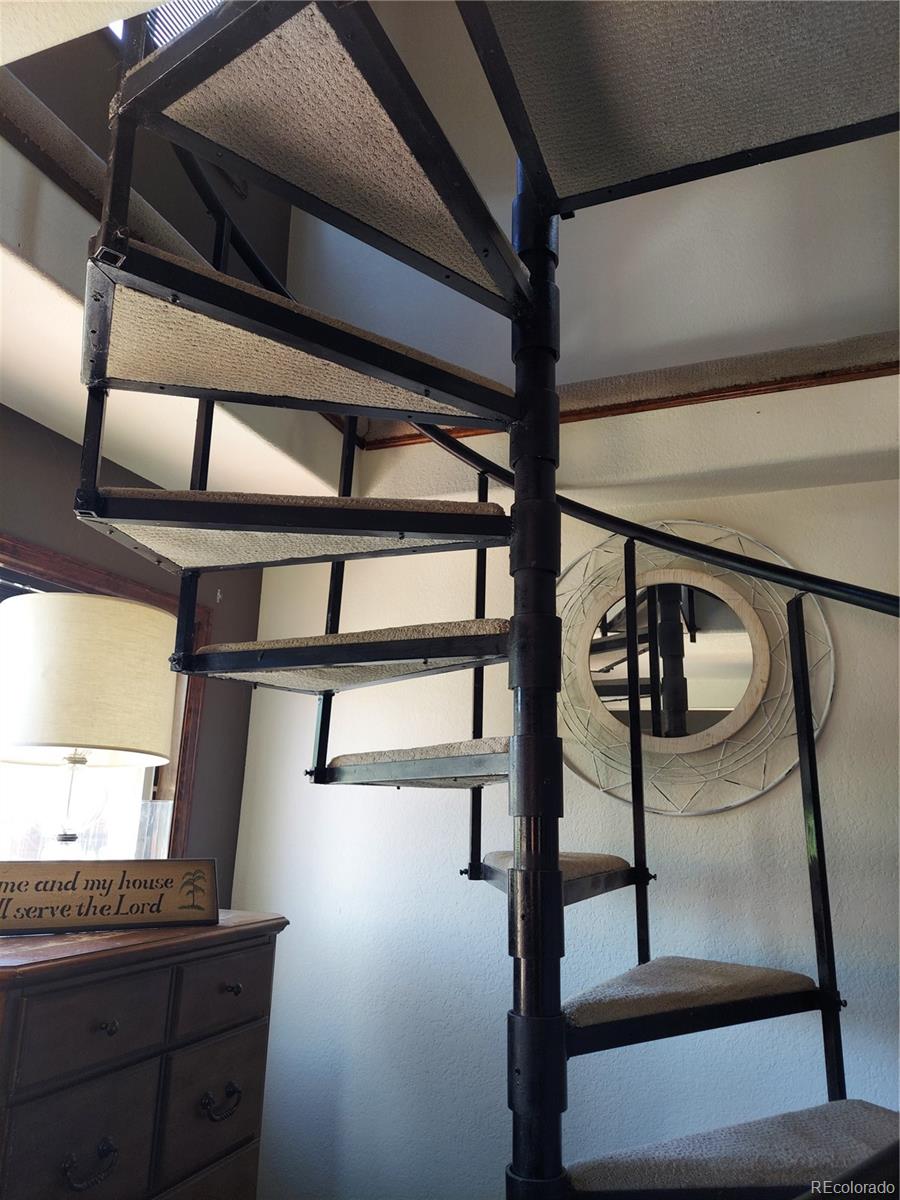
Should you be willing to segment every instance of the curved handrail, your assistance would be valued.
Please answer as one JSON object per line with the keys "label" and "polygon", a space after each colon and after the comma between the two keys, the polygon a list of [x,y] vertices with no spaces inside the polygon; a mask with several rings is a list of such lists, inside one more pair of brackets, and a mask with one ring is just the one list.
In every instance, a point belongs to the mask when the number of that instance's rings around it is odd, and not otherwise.
{"label": "curved handrail", "polygon": [[[708,546],[601,511],[557,493],[557,499],[562,512],[579,520],[636,541],[788,587],[900,618],[900,597],[887,593],[760,560],[714,546]],[[508,487],[514,484],[513,473],[493,462],[438,428],[414,424],[414,428],[471,468]]]}

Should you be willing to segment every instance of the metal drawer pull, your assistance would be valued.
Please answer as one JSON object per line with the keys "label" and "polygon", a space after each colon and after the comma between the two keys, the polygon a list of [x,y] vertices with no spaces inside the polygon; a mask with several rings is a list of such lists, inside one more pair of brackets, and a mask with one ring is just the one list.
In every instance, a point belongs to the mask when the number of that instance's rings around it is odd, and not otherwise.
{"label": "metal drawer pull", "polygon": [[221,1122],[230,1118],[238,1108],[242,1097],[242,1090],[235,1082],[227,1082],[225,1089],[226,1102],[217,1107],[213,1094],[209,1092],[204,1093],[199,1102],[200,1108],[211,1122]]}
{"label": "metal drawer pull", "polygon": [[119,1022],[114,1017],[112,1020],[103,1022],[98,1025],[97,1029],[106,1033],[108,1037],[112,1037],[116,1035],[120,1028]]}
{"label": "metal drawer pull", "polygon": [[233,984],[227,984],[223,985],[222,990],[226,993],[230,993],[237,997],[241,995],[243,988],[242,983],[238,982]]}
{"label": "metal drawer pull", "polygon": [[78,1161],[75,1154],[69,1154],[61,1164],[61,1169],[65,1177],[69,1190],[79,1193],[85,1192],[108,1178],[117,1165],[119,1158],[119,1150],[109,1138],[103,1137],[96,1147],[96,1154],[101,1164],[94,1173],[80,1180],[74,1178],[74,1171]]}

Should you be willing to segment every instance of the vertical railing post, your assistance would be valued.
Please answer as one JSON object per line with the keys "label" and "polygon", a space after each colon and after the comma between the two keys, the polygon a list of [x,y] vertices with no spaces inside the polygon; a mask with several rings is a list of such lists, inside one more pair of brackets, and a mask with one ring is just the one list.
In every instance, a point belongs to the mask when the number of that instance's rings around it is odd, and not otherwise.
{"label": "vertical railing post", "polygon": [[[469,863],[464,872],[470,880],[479,880],[483,877],[482,862],[482,787],[470,788]],[[484,687],[484,667],[476,667],[473,671],[472,738],[476,740],[483,737]],[[475,551],[476,560],[474,613],[475,619],[484,619],[486,608],[486,582],[487,550],[483,547]],[[478,476],[478,486],[477,495],[479,504],[488,502],[488,476],[482,472]]]}
{"label": "vertical railing post", "polygon": [[[181,579],[175,653],[172,660],[175,667],[182,666],[185,657],[193,653],[199,572],[189,570],[182,573]],[[215,400],[206,398],[198,400],[198,404],[189,488],[193,490],[207,490],[208,482]],[[231,222],[226,216],[217,215],[212,264],[216,269],[226,269],[230,244]]]}
{"label": "vertical railing post", "polygon": [[192,655],[195,649],[194,645],[199,572],[195,570],[186,570],[181,573],[176,630],[175,649],[170,661],[174,670],[183,670],[185,666],[185,659]]}
{"label": "vertical railing post", "polygon": [[[122,123],[114,117],[110,127],[110,144],[100,225],[95,245],[97,251],[114,243],[120,255],[127,246],[127,225],[130,200],[135,132],[134,123]],[[107,388],[95,385],[89,387],[81,460],[77,504],[96,491],[98,486],[107,398]],[[142,15],[125,20],[119,65],[119,87],[126,71],[142,57],[146,33],[146,16]]]}
{"label": "vertical railing post", "polygon": [[[195,430],[190,485],[190,490],[205,490],[208,486],[208,480],[215,401],[209,398],[199,399]],[[231,220],[223,214],[215,214],[215,229],[212,259],[212,265],[216,270],[227,271],[231,233]]]}
{"label": "vertical railing post", "polygon": [[512,348],[520,415],[510,430],[510,462],[514,475],[510,569],[514,582],[514,609],[509,638],[509,683],[514,695],[514,731],[509,748],[510,810],[514,820],[514,862],[508,888],[510,954],[514,961],[514,999],[508,1022],[508,1102],[513,1114],[513,1153],[507,1176],[508,1200],[556,1200],[566,1195],[567,1184],[562,1165],[561,1116],[566,1107],[566,1042],[560,999],[560,961],[564,952],[562,883],[559,865],[558,827],[563,808],[561,743],[557,729],[557,696],[560,685],[561,626],[556,609],[556,582],[560,566],[560,513],[555,494],[555,475],[558,462],[559,407],[555,378],[559,347],[559,311],[555,272],[558,259],[558,218],[542,213],[520,167],[513,216],[513,242],[530,275],[534,303],[513,321]]}
{"label": "vertical railing post", "polygon": [[798,594],[787,603],[790,654],[807,857],[819,986],[824,995],[822,1018],[828,1100],[846,1099],[846,1089],[840,1023],[841,998],[838,991],[815,743],[815,730],[810,692],[803,603],[803,594]]}
{"label": "vertical railing post", "polygon": [[80,463],[79,495],[86,499],[97,490],[102,456],[102,447],[107,397],[106,387],[94,385],[88,388],[85,422]]}
{"label": "vertical railing post", "polygon": [[[100,227],[96,243],[96,250],[104,260],[118,262],[125,254],[129,237],[128,224],[136,131],[136,121],[132,118],[115,115],[110,122],[110,149],[108,159]],[[125,20],[119,68],[119,87],[126,72],[143,57],[146,37],[146,14]]]}
{"label": "vertical railing post", "polygon": [[655,586],[648,586],[646,590],[646,601],[649,667],[648,671],[650,691],[651,715],[651,732],[653,736],[661,736],[662,729],[658,624],[658,615],[657,592]]}
{"label": "vertical railing post", "polygon": [[[645,825],[639,660],[639,633],[638,626],[635,543],[629,538],[624,545],[624,565],[629,738],[634,869],[636,873],[635,898],[638,963],[647,963],[650,959],[648,888]],[[648,621],[650,610],[650,590],[648,587]]]}
{"label": "vertical railing post", "polygon": [[[334,693],[329,691],[319,694],[315,738],[314,765],[311,773],[314,783],[325,783],[327,779],[328,748]],[[338,497],[349,497],[352,493],[357,431],[357,418],[346,416],[344,421],[338,491]],[[339,633],[345,562],[333,561],[331,565],[325,624],[325,634]]]}

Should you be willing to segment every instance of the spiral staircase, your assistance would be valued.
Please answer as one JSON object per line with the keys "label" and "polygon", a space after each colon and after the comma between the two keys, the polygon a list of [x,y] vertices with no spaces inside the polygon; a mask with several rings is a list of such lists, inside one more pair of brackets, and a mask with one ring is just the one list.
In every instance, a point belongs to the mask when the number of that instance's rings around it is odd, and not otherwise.
{"label": "spiral staircase", "polygon": [[[472,818],[468,875],[506,893],[515,986],[508,1021],[513,1150],[505,1184],[510,1200],[558,1200],[563,1197],[790,1197],[822,1178],[882,1179],[896,1171],[896,1114],[846,1095],[812,720],[806,679],[802,597],[805,591],[897,616],[897,597],[728,553],[726,565],[794,589],[791,644],[818,978],[766,966],[650,955],[637,658],[641,636],[634,568],[634,540],[666,545],[706,561],[720,552],[556,497],[559,219],[583,207],[897,129],[892,73],[897,11],[890,4],[638,4],[462,3],[459,7],[520,158],[511,245],[497,225],[367,3],[228,2],[161,47],[147,46],[141,19],[126,24],[122,80],[111,114],[112,137],[101,226],[88,263],[83,374],[89,397],[76,512],[81,520],[182,579],[175,670],[320,696],[313,776],[315,783],[469,789]],[[515,390],[300,305],[262,264],[208,188],[218,232],[212,264],[200,261],[130,216],[132,159],[139,127],[169,139],[202,190],[205,161],[225,167],[511,320]],[[691,1032],[811,1011],[821,1013],[828,1104],[564,1167],[561,1140],[568,1058]],[[634,833],[632,861],[603,852],[559,853],[564,777],[557,721],[561,639],[556,603],[561,511],[625,536],[626,619],[617,644],[627,657]],[[345,434],[337,497],[214,493],[206,488],[215,404],[224,401],[316,411],[341,420]],[[343,690],[447,671],[474,673],[473,731],[470,741],[327,758],[334,697]],[[195,647],[197,578],[203,572],[328,561],[333,569],[323,636]],[[356,558],[476,551],[475,615],[455,622],[340,633],[343,563]],[[192,396],[200,403],[189,490],[108,488],[100,484],[103,417],[109,389]],[[478,499],[470,503],[369,499],[351,495],[358,418],[408,421],[478,472]],[[559,994],[565,907],[625,887],[635,894],[638,965],[564,1002]],[[511,738],[482,736],[483,669],[507,660],[515,715]],[[481,787],[508,781],[513,845],[481,854]],[[485,616],[485,553],[507,547],[515,594],[512,616]],[[510,472],[462,446],[439,426],[499,429],[509,434]],[[489,478],[513,486],[511,514],[488,499]],[[265,286],[249,285],[227,272],[236,250]],[[601,55],[601,74],[582,70],[589,55]]]}

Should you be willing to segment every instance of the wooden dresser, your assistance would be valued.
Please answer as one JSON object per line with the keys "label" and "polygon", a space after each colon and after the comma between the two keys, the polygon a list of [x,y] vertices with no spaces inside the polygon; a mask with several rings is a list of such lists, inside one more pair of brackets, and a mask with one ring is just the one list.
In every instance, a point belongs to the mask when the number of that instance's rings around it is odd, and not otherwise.
{"label": "wooden dresser", "polygon": [[223,910],[219,926],[0,938],[0,1119],[2,1123],[2,1167],[0,1195],[4,1200],[63,1200],[80,1194],[95,1200],[253,1200],[255,1194],[275,938],[288,922],[280,916]]}

